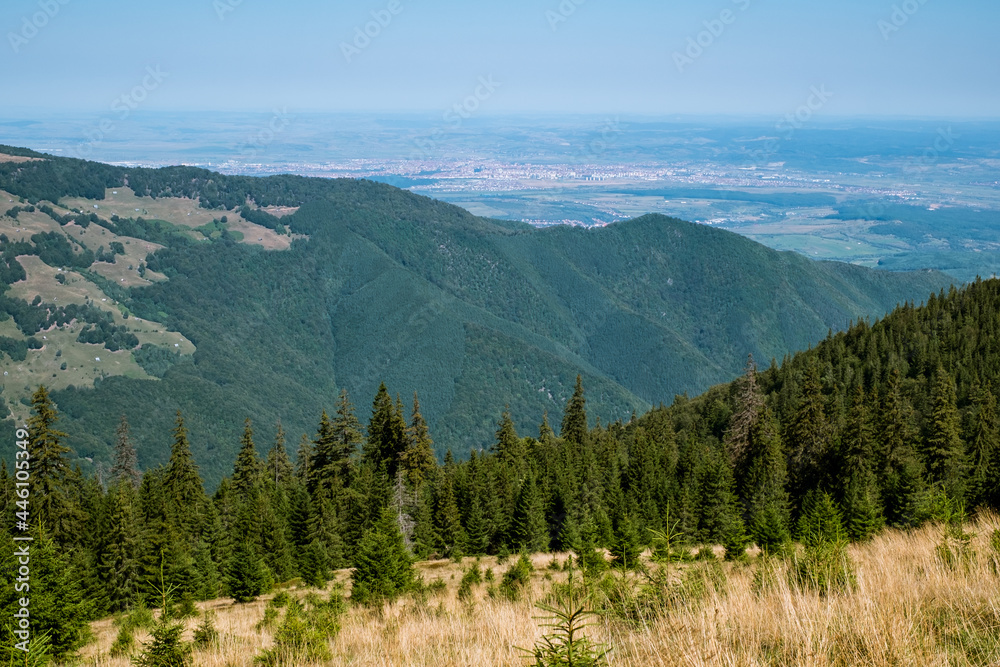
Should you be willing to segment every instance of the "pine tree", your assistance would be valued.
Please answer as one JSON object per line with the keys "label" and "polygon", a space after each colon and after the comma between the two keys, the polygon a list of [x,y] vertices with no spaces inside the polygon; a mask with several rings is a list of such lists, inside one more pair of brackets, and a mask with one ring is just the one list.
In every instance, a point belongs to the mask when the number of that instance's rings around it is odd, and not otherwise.
{"label": "pine tree", "polygon": [[296,456],[295,475],[299,483],[305,486],[309,485],[310,474],[312,467],[313,445],[307,434],[302,434]]}
{"label": "pine tree", "polygon": [[956,392],[954,382],[943,366],[938,366],[934,377],[930,411],[924,445],[924,458],[930,481],[941,485],[950,497],[957,498],[963,494],[961,481],[962,467],[965,451],[965,447],[960,435],[960,420],[956,402]]}
{"label": "pine tree", "polygon": [[112,484],[123,481],[127,481],[137,490],[141,479],[141,473],[138,468],[138,460],[136,448],[130,434],[130,428],[126,416],[122,415],[115,436],[114,460],[111,472],[111,480]]}
{"label": "pine tree", "polygon": [[468,553],[475,556],[484,555],[488,552],[490,537],[482,501],[478,493],[473,496],[470,506],[467,521],[467,531],[466,545]]}
{"label": "pine tree", "polygon": [[413,489],[420,486],[437,464],[433,451],[433,442],[430,436],[428,427],[420,411],[419,399],[416,392],[414,392],[414,401],[410,427],[408,432],[409,438],[408,446],[402,456],[401,467],[408,482]]}
{"label": "pine tree", "polygon": [[880,498],[874,474],[866,467],[853,469],[845,497],[845,520],[849,537],[855,541],[867,541],[881,530],[885,522],[882,510]]}
{"label": "pine tree", "polygon": [[803,506],[798,528],[799,537],[806,546],[816,546],[821,544],[836,543],[845,541],[846,537],[841,514],[839,509],[830,495],[824,492],[815,490],[808,493],[803,501]]}
{"label": "pine tree", "polygon": [[73,512],[70,496],[71,491],[69,487],[72,474],[67,457],[71,450],[62,443],[68,435],[55,429],[55,424],[60,418],[44,386],[39,386],[32,398],[32,415],[28,421],[28,449],[30,456],[32,474],[30,478],[31,500],[33,508],[33,518],[41,521],[45,529],[62,545],[71,541],[72,521],[70,516]]}
{"label": "pine tree", "polygon": [[549,545],[549,533],[543,501],[538,489],[534,474],[529,474],[521,486],[515,506],[512,522],[512,530],[511,541],[516,549],[531,552],[539,552],[547,550]]}
{"label": "pine tree", "polygon": [[980,385],[973,390],[973,405],[972,424],[968,440],[969,444],[971,469],[968,476],[968,491],[969,505],[975,507],[988,502],[996,502],[998,497],[997,490],[996,471],[1000,470],[996,463],[1000,453],[1000,423],[997,412],[997,401],[994,394],[987,387]]}
{"label": "pine tree", "polygon": [[831,429],[825,411],[819,367],[814,358],[810,357],[803,382],[801,401],[788,433],[788,443],[790,450],[790,464],[791,480],[797,495],[801,497],[807,490],[818,487],[827,473],[823,469],[828,452]]}
{"label": "pine tree", "polygon": [[294,475],[294,470],[285,446],[285,433],[279,420],[277,427],[274,444],[268,453],[266,463],[266,472],[269,480],[278,486],[287,487],[290,483]]}
{"label": "pine tree", "polygon": [[729,421],[729,427],[726,433],[724,442],[731,461],[737,464],[738,469],[746,457],[746,453],[750,445],[751,431],[757,422],[763,406],[763,400],[758,383],[756,365],[751,353],[748,358],[744,376],[738,384],[738,393],[736,399],[736,408]]}
{"label": "pine tree", "polygon": [[107,609],[112,612],[121,611],[133,605],[138,600],[139,562],[139,535],[135,491],[128,476],[123,474],[108,492],[107,499],[109,506],[107,523],[100,538],[102,545],[99,558],[100,575]]}
{"label": "pine tree", "polygon": [[165,484],[170,518],[187,539],[198,533],[205,499],[203,484],[192,454],[183,417],[178,410],[170,459],[166,471]]}
{"label": "pine tree", "polygon": [[879,421],[880,449],[878,458],[883,462],[879,475],[879,486],[884,492],[885,515],[888,521],[895,525],[911,525],[917,520],[920,499],[924,489],[923,466],[915,452],[912,443],[914,439],[910,422],[910,405],[902,393],[901,376],[898,369],[893,368],[889,373],[888,382],[880,400]]}
{"label": "pine tree", "polygon": [[617,567],[625,569],[636,569],[639,564],[639,557],[642,551],[639,535],[635,522],[629,514],[619,513],[612,522],[613,532],[613,539],[609,549],[612,557],[612,563]]}
{"label": "pine tree", "polygon": [[553,430],[550,425],[547,410],[543,414],[543,420],[539,428],[539,442],[547,446],[553,444],[555,440],[555,435]]}
{"label": "pine tree", "polygon": [[239,518],[235,536],[235,547],[232,560],[229,568],[227,580],[229,593],[237,603],[244,603],[252,601],[265,592],[266,586],[266,577],[262,563],[253,538],[253,520],[248,507],[244,507]]}
{"label": "pine tree", "polygon": [[257,455],[250,419],[246,419],[244,432],[241,438],[241,445],[235,462],[232,481],[233,489],[239,498],[248,498],[255,493],[261,483],[262,467]]}
{"label": "pine tree", "polygon": [[376,523],[366,532],[359,545],[355,560],[355,569],[352,574],[353,585],[350,599],[357,604],[377,604],[393,600],[412,586],[414,579],[413,566],[396,523],[394,514],[386,508]]}
{"label": "pine tree", "polygon": [[496,440],[493,449],[497,456],[499,462],[513,470],[520,471],[525,467],[527,451],[523,441],[518,435],[509,410],[508,405],[502,414],[495,434]]}
{"label": "pine tree", "polygon": [[586,404],[582,382],[582,377],[578,374],[573,395],[567,404],[561,428],[561,437],[568,441],[579,444],[583,443],[588,432]]}
{"label": "pine tree", "polygon": [[373,402],[372,416],[368,428],[368,438],[364,452],[364,459],[376,469],[383,465],[388,479],[394,479],[400,458],[408,445],[407,426],[399,404],[392,401],[384,384],[382,383]]}
{"label": "pine tree", "polygon": [[446,469],[439,477],[434,497],[433,520],[437,538],[436,545],[443,555],[450,557],[464,553],[465,534],[461,523],[451,475]]}
{"label": "pine tree", "polygon": [[787,480],[786,461],[779,432],[779,426],[769,408],[763,408],[758,420],[754,424],[749,435],[747,455],[748,471],[743,481],[742,496],[748,500],[750,536],[765,553],[774,553],[782,550],[791,539],[789,501],[786,485]]}

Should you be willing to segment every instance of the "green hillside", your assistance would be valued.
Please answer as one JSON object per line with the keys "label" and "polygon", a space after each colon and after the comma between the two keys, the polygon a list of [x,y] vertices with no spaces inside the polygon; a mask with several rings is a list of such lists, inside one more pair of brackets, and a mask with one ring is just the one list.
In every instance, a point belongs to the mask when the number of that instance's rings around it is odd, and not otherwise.
{"label": "green hillside", "polygon": [[[902,301],[920,301],[952,280],[940,273],[886,273],[774,251],[735,234],[659,216],[648,216],[598,229],[549,228],[477,218],[462,209],[374,182],[346,180],[228,177],[192,168],[126,169],[1,147],[0,153],[42,159],[26,162],[0,161],[0,190],[11,195],[0,208],[55,207],[52,214],[24,211],[0,219],[11,301],[3,304],[21,338],[80,325],[53,320],[59,297],[18,287],[44,280],[52,295],[71,284],[101,290],[113,307],[89,295],[83,303],[127,313],[105,327],[107,340],[120,340],[136,322],[179,334],[178,353],[139,334],[137,345],[117,351],[143,368],[132,372],[104,372],[52,392],[78,455],[106,463],[117,417],[126,413],[136,436],[143,468],[166,461],[175,411],[184,411],[193,449],[210,485],[231,465],[244,417],[271,426],[280,419],[289,433],[313,432],[317,416],[344,387],[362,405],[382,381],[407,401],[417,390],[439,454],[451,448],[458,456],[489,444],[504,404],[520,423],[537,423],[546,410],[557,424],[579,373],[588,389],[589,413],[607,422],[736,377],[748,353],[765,360],[807,347],[855,319],[881,316]],[[113,236],[129,258],[72,268],[101,256]],[[44,314],[48,328],[33,328],[19,309]],[[70,281],[40,275],[46,266],[65,268]],[[130,254],[139,243],[156,244],[140,262]],[[15,266],[32,254],[30,272],[21,279]],[[26,226],[57,237],[16,236]],[[38,303],[12,296],[38,294]],[[16,362],[5,353],[4,368]]]}

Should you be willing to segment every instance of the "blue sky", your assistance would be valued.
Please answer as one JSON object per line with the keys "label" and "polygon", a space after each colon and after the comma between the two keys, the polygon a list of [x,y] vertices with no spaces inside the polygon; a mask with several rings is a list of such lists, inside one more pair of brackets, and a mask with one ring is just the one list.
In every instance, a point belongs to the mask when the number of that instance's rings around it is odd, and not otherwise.
{"label": "blue sky", "polygon": [[[143,108],[154,110],[267,110],[278,106],[303,111],[443,111],[480,93],[477,113],[554,112],[649,114],[786,114],[810,103],[821,105],[824,115],[1000,117],[1000,42],[994,34],[1000,23],[1000,4],[993,0],[657,0],[365,0],[350,3],[309,0],[173,0],[164,3],[129,0],[4,0],[0,7],[0,67],[7,110],[104,111],[137,89]],[[354,39],[366,27],[375,37]],[[813,88],[829,93],[819,102]]]}

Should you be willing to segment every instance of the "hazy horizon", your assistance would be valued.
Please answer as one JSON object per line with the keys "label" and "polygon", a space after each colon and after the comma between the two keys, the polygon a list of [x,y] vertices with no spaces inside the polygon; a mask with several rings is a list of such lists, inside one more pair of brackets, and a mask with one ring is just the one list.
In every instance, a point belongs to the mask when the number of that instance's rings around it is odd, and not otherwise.
{"label": "hazy horizon", "polygon": [[444,113],[462,104],[470,115],[577,114],[741,118],[789,114],[807,105],[816,118],[994,119],[1000,116],[1000,90],[994,84],[1000,49],[991,32],[1000,22],[1000,6],[980,0],[806,3],[789,0],[698,0],[671,7],[645,1],[558,0],[468,4],[445,0],[430,5],[410,4],[409,0],[374,0],[346,7],[304,0],[275,5],[239,0],[180,0],[167,6],[148,6],[117,0],[85,3],[69,0],[11,0],[0,7],[0,23],[6,43],[0,57],[9,89],[18,91],[14,103],[6,102],[4,114],[67,111],[85,113],[117,110],[253,112],[284,106],[305,113]]}

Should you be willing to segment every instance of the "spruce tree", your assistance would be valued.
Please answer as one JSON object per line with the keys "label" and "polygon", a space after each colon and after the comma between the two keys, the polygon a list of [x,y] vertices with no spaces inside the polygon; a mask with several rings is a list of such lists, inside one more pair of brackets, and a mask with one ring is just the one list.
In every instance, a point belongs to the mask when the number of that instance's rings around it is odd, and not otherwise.
{"label": "spruce tree", "polygon": [[870,468],[874,455],[874,436],[872,432],[871,413],[869,405],[869,397],[862,384],[858,383],[854,389],[843,435],[844,464],[848,470],[854,470],[862,468]]}
{"label": "spruce tree", "polygon": [[257,454],[250,420],[246,418],[244,432],[241,438],[240,448],[234,466],[232,484],[233,490],[239,499],[246,499],[256,492],[261,482],[262,467]]}
{"label": "spruce tree", "polygon": [[354,407],[346,390],[341,390],[338,400],[336,413],[333,425],[334,433],[337,443],[334,459],[339,462],[341,469],[339,473],[345,485],[349,483],[347,475],[349,471],[349,462],[351,458],[359,449],[364,441],[361,425],[356,416]]}
{"label": "spruce tree", "polygon": [[844,517],[849,537],[855,541],[867,541],[880,531],[885,522],[875,476],[867,467],[860,467],[852,471],[845,498]]}
{"label": "spruce tree", "polygon": [[747,474],[743,480],[742,494],[748,501],[748,508],[750,536],[765,553],[780,552],[791,539],[789,500],[786,488],[787,477],[785,456],[779,432],[779,426],[769,408],[763,408],[760,418],[754,423],[749,434]]}
{"label": "spruce tree", "polygon": [[522,484],[515,506],[512,522],[512,530],[511,541],[515,548],[522,551],[535,552],[547,551],[549,544],[549,533],[543,500],[539,491],[534,474],[530,473]]}
{"label": "spruce tree", "polygon": [[100,536],[101,543],[99,567],[106,607],[111,612],[123,611],[131,606],[138,600],[139,564],[139,535],[136,493],[128,476],[124,474],[110,489],[106,499],[109,504],[107,522]]}
{"label": "spruce tree", "polygon": [[398,596],[410,589],[414,581],[414,573],[413,566],[396,523],[394,515],[387,507],[381,514],[377,522],[366,532],[359,545],[355,560],[355,568],[352,574],[352,585],[351,601],[358,604],[378,604],[395,600]]}
{"label": "spruce tree", "polygon": [[279,419],[277,426],[274,444],[268,453],[266,463],[266,471],[268,479],[277,486],[286,487],[290,484],[294,475],[294,470],[285,446],[285,433]]}
{"label": "spruce tree", "polygon": [[515,471],[521,471],[525,467],[527,454],[527,450],[522,439],[518,436],[508,405],[502,414],[495,434],[496,440],[493,449],[500,463]]}
{"label": "spruce tree", "polygon": [[539,442],[547,446],[553,444],[555,440],[555,435],[553,430],[550,425],[547,410],[543,414],[543,420],[539,427]]}
{"label": "spruce tree", "polygon": [[302,434],[299,446],[296,454],[295,475],[299,483],[305,486],[309,486],[310,473],[312,468],[313,445],[307,434]]}
{"label": "spruce tree", "polygon": [[115,436],[114,460],[111,472],[111,480],[112,484],[123,481],[130,483],[137,490],[141,479],[141,474],[138,468],[138,460],[136,448],[130,434],[130,428],[126,416],[122,414]]}
{"label": "spruce tree", "polygon": [[234,540],[235,546],[227,577],[227,581],[229,593],[236,603],[244,603],[252,601],[265,592],[266,586],[266,577],[263,565],[253,537],[252,519],[249,508],[244,508],[238,521]]}
{"label": "spruce tree", "polygon": [[574,392],[566,407],[562,423],[560,436],[568,441],[580,444],[584,443],[588,430],[586,407],[586,401],[582,381],[582,377],[577,375]]}
{"label": "spruce tree", "polygon": [[822,544],[836,543],[845,541],[846,535],[840,510],[830,495],[825,492],[814,490],[808,493],[803,501],[802,514],[799,521],[798,532],[800,540],[807,546],[816,546]]}
{"label": "spruce tree", "polygon": [[484,555],[488,552],[490,537],[486,517],[481,498],[478,493],[473,496],[468,513],[466,547],[469,554],[476,556]]}
{"label": "spruce tree", "polygon": [[328,490],[332,493],[337,493],[348,483],[349,451],[345,451],[334,421],[323,411],[315,439],[314,438],[310,462],[309,485],[310,492],[315,494],[320,487]]}
{"label": "spruce tree", "polygon": [[894,367],[889,373],[888,382],[881,397],[879,413],[880,459],[883,463],[879,475],[879,487],[883,490],[886,519],[893,525],[912,525],[918,519],[920,499],[924,490],[923,465],[917,456],[912,443],[914,439],[910,417],[911,407],[902,392],[901,373]]}
{"label": "spruce tree", "polygon": [[433,442],[430,436],[428,427],[420,411],[419,399],[416,392],[414,392],[413,412],[408,432],[409,438],[408,446],[402,456],[401,467],[408,483],[414,488],[419,487],[437,464],[433,451]]}
{"label": "spruce tree", "polygon": [[62,545],[71,541],[72,521],[70,516],[75,509],[71,506],[71,491],[70,487],[72,475],[67,456],[71,450],[62,443],[68,435],[55,429],[55,424],[59,419],[57,411],[44,386],[39,386],[32,398],[32,414],[28,421],[28,451],[30,455],[31,469],[30,485],[33,520],[40,520],[45,529]]}
{"label": "spruce tree", "polygon": [[[37,523],[31,530],[32,541],[30,549],[30,621],[33,640],[48,633],[49,657],[61,662],[69,660],[83,644],[88,633],[87,622],[93,619],[93,602],[86,599],[80,582],[84,574],[81,570],[83,564],[71,554],[60,548],[52,537],[39,529]],[[12,646],[15,639],[9,634],[16,609],[21,609],[18,601],[27,591],[15,592],[12,580],[2,587],[4,596],[0,601],[0,609],[6,619],[0,628],[0,634],[6,646]],[[15,553],[12,541],[4,540],[0,548],[0,557],[4,573],[14,573],[23,564]],[[11,664],[25,664],[26,654],[16,649],[9,657]]]}
{"label": "spruce tree", "polygon": [[400,459],[408,444],[407,427],[400,405],[392,401],[384,384],[382,383],[373,402],[372,416],[368,428],[368,437],[364,452],[364,459],[376,469],[383,465],[388,479],[394,479]]}
{"label": "spruce tree", "polygon": [[436,546],[445,557],[464,554],[465,534],[461,522],[453,485],[452,477],[446,469],[438,478],[438,483],[434,496],[433,521],[437,537]]}
{"label": "spruce tree", "polygon": [[618,513],[612,521],[613,537],[609,550],[612,557],[612,563],[617,567],[625,569],[636,569],[639,565],[639,557],[643,549],[640,540],[639,533],[634,520],[626,513]]}
{"label": "spruce tree", "polygon": [[188,540],[199,531],[205,498],[203,484],[192,454],[183,417],[178,410],[170,459],[166,471],[165,484],[170,518]]}
{"label": "spruce tree", "polygon": [[757,422],[763,406],[763,400],[758,382],[756,365],[751,353],[748,358],[743,378],[737,384],[736,408],[730,418],[724,442],[731,460],[736,463],[738,469],[746,457],[750,443],[751,431]]}
{"label": "spruce tree", "polygon": [[963,494],[961,478],[965,447],[960,434],[960,420],[956,402],[956,393],[954,381],[943,366],[938,366],[933,382],[930,411],[924,444],[924,455],[927,471],[931,482],[941,485],[951,498],[958,498]]}
{"label": "spruce tree", "polygon": [[997,465],[997,460],[1000,455],[1000,423],[997,412],[997,401],[994,394],[986,386],[980,385],[973,390],[973,410],[969,437],[970,463],[971,467],[968,477],[968,497],[970,506],[974,507],[998,500],[996,473],[1000,469]]}
{"label": "spruce tree", "polygon": [[797,495],[801,496],[809,489],[816,488],[825,478],[828,472],[824,468],[829,451],[831,428],[826,414],[819,367],[815,359],[810,357],[805,373],[800,403],[788,432],[788,442],[790,453],[790,465],[791,481]]}

